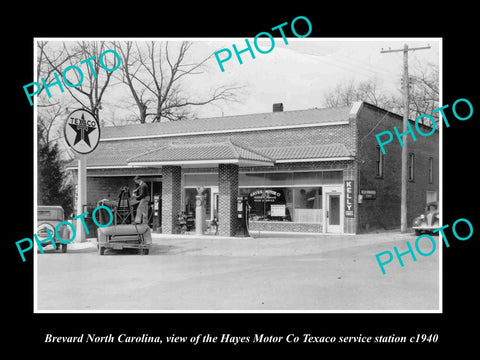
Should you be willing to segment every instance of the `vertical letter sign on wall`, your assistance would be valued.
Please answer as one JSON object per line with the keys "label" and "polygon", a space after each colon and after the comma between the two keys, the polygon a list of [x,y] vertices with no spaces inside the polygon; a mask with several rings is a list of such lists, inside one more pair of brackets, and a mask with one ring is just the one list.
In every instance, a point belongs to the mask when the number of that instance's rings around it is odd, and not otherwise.
{"label": "vertical letter sign on wall", "polygon": [[[78,109],[69,114],[65,124],[64,132],[66,142],[74,151],[78,153],[78,171],[77,192],[76,215],[78,216],[84,212],[84,207],[87,203],[86,155],[94,150],[98,144],[100,137],[100,128],[99,123],[95,115],[88,111],[83,109]],[[76,232],[79,236],[75,240],[82,243],[85,239],[85,233],[81,231],[83,218],[77,219]]]}
{"label": "vertical letter sign on wall", "polygon": [[352,180],[345,180],[345,217],[354,217],[354,195],[353,197],[354,191],[354,181]]}

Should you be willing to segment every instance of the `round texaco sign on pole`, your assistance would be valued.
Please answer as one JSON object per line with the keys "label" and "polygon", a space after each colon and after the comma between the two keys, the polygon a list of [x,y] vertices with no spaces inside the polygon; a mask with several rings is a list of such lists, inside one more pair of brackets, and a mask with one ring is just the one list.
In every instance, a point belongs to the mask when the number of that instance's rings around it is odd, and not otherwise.
{"label": "round texaco sign on pole", "polygon": [[100,137],[100,128],[99,123],[94,114],[84,109],[79,109],[72,112],[68,117],[65,126],[65,138],[69,146],[78,153],[83,154],[87,154],[93,151],[98,144]]}

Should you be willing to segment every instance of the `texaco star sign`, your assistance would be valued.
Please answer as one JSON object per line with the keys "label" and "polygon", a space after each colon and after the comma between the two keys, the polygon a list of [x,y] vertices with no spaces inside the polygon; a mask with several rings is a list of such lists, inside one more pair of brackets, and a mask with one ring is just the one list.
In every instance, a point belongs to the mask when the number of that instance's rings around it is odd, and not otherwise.
{"label": "texaco star sign", "polygon": [[98,144],[100,137],[100,132],[99,123],[95,116],[89,111],[83,109],[79,109],[72,112],[68,117],[65,126],[65,138],[69,146],[75,151],[81,154],[87,154],[93,151]]}

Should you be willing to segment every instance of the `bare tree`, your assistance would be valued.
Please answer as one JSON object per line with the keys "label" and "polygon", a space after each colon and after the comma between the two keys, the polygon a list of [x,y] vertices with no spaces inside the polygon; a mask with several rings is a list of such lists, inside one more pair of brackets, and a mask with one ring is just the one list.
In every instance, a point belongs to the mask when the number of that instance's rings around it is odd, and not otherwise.
{"label": "bare tree", "polygon": [[374,77],[372,79],[357,83],[352,80],[337,84],[335,88],[324,95],[324,105],[330,107],[335,107],[352,105],[355,101],[364,101],[383,108],[391,108],[394,103],[394,99],[388,95],[384,94],[379,90],[378,82]]}
{"label": "bare tree", "polygon": [[136,86],[135,79],[140,75],[137,75],[141,68],[141,64],[137,55],[138,45],[135,50],[132,40],[125,42],[114,42],[114,47],[121,56],[122,60],[121,65],[121,81],[127,85],[138,109],[139,119],[140,123],[146,123],[148,104],[152,101],[146,97],[147,88],[143,86]]}
{"label": "bare tree", "polygon": [[[54,70],[48,63],[45,55],[47,50],[46,49],[48,41],[38,41],[37,44],[37,70],[36,68],[37,81],[39,82],[42,77],[48,85],[50,83]],[[52,54],[53,61],[57,63],[59,62],[58,57],[62,56],[60,55]],[[40,102],[39,106],[49,106],[48,101],[45,105],[45,98],[44,101]],[[40,96],[44,92],[44,88],[40,86],[40,92],[36,95]],[[61,63],[59,63],[59,66],[64,65]],[[67,59],[63,60],[67,62]]]}
{"label": "bare tree", "polygon": [[[59,51],[46,49],[46,44],[39,46],[39,51],[42,61],[48,65],[47,74],[51,74],[56,71],[61,77],[65,68],[72,65],[79,66],[81,61],[91,59],[88,66],[86,63],[82,68],[81,74],[77,71],[69,71],[66,76],[69,84],[80,84],[74,87],[66,86],[63,87],[80,106],[91,111],[100,121],[100,111],[102,108],[102,100],[111,81],[113,72],[109,71],[101,70],[100,59],[102,53],[107,50],[103,41],[82,41],[71,44],[62,41]],[[108,60],[106,55],[103,59],[105,66],[112,70],[116,65],[116,57],[111,67],[112,62]]]}
{"label": "bare tree", "polygon": [[[352,80],[337,84],[335,88],[324,94],[324,105],[330,107],[334,107],[350,105],[356,101],[364,101],[393,112],[403,115],[403,100],[400,90],[398,95],[388,95],[384,93],[379,89],[377,80],[374,78],[362,82],[356,83]],[[412,70],[412,74],[409,78],[409,117],[415,119],[420,116],[426,114],[438,119],[438,113],[433,113],[434,109],[438,108],[439,100],[439,67],[431,63],[424,66],[417,66]],[[425,117],[419,121],[428,126],[432,125],[429,119]]]}
{"label": "bare tree", "polygon": [[[422,67],[416,67],[414,74],[409,78],[410,90],[410,97],[409,112],[412,117],[416,118],[424,114],[432,115],[436,119],[438,119],[438,112],[433,114],[433,110],[439,107],[439,67],[432,64],[428,64]],[[432,126],[431,122],[428,118],[424,117],[420,121],[426,125]]]}
{"label": "bare tree", "polygon": [[[62,137],[61,128],[59,121],[67,115],[68,108],[72,106],[71,99],[59,98],[51,98],[47,96],[44,87],[40,87],[40,91],[37,95],[37,122],[39,138],[39,142],[43,142],[47,144],[55,142]],[[42,77],[47,84],[51,83],[53,78],[54,69],[50,66],[45,57],[46,48],[48,43],[47,41],[39,41],[37,44],[37,83]],[[68,60],[62,56],[62,52],[51,51],[50,56],[53,62],[58,63],[58,66],[62,66]]]}
{"label": "bare tree", "polygon": [[[49,143],[56,140],[61,136],[58,136],[59,132],[59,128],[55,126],[58,121],[55,120],[61,119],[65,113],[63,108],[57,104],[53,104],[53,105],[40,110],[38,110],[38,124],[37,122],[38,129],[42,135],[41,138],[45,143]],[[52,136],[52,131],[53,133],[53,139]]]}
{"label": "bare tree", "polygon": [[328,93],[324,94],[323,99],[324,106],[330,107],[334,107],[347,106],[351,104],[356,101],[354,81],[352,80],[347,83],[340,83],[336,85],[334,89],[329,91]]}
{"label": "bare tree", "polygon": [[238,86],[219,86],[203,97],[194,98],[185,91],[183,80],[188,76],[196,75],[204,73],[203,66],[212,56],[212,54],[202,59],[187,63],[187,55],[192,45],[192,42],[182,42],[177,51],[172,51],[171,47],[168,42],[158,42],[152,41],[146,44],[146,50],[142,49],[137,41],[135,49],[132,42],[115,42],[115,47],[122,56],[122,81],[128,86],[138,110],[140,124],[147,122],[147,118],[151,118],[150,122],[159,122],[165,119],[172,121],[180,120],[193,117],[191,110],[195,107],[215,103],[219,101],[235,101],[237,93],[242,87]]}

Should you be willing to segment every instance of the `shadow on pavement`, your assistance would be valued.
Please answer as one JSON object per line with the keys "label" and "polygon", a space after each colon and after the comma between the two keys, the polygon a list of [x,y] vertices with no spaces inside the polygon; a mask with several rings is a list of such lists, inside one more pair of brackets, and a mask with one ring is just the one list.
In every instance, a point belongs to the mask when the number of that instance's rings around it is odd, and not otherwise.
{"label": "shadow on pavement", "polygon": [[[138,249],[128,248],[121,250],[109,249],[105,249],[104,256],[110,256],[115,255],[119,256],[121,255],[126,256],[130,255],[143,256],[168,255],[173,254],[178,254],[176,250],[181,248],[177,246],[167,245],[152,244],[148,255],[140,255]],[[97,252],[96,246],[90,251]]]}

